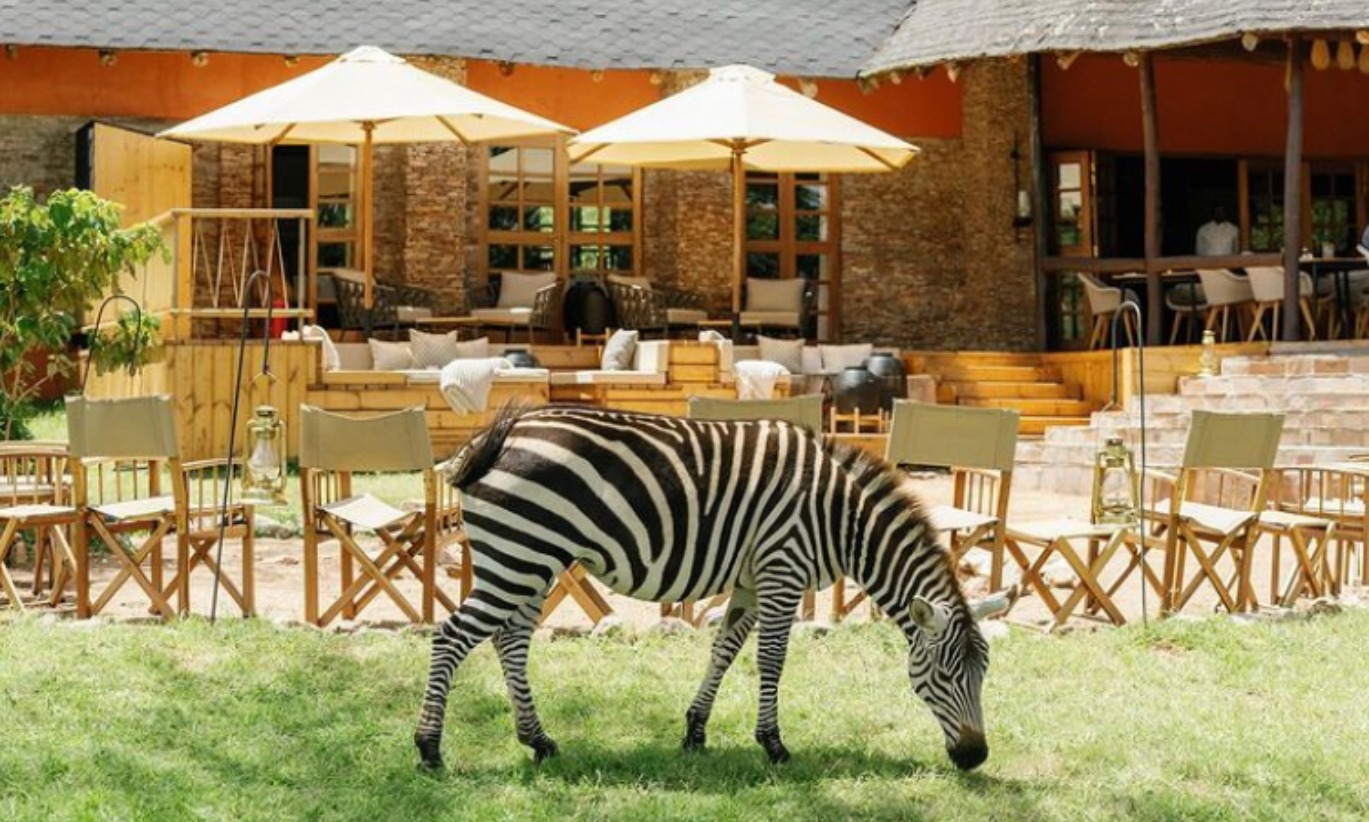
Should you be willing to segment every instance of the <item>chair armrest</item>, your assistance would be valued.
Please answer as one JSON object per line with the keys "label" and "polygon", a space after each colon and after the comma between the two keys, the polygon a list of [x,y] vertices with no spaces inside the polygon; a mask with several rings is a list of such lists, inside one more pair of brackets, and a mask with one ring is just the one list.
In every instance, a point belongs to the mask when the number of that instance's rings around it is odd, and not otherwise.
{"label": "chair armrest", "polygon": [[659,287],[653,286],[652,291],[666,308],[705,310],[705,301],[702,294],[681,289],[666,287]]}
{"label": "chair armrest", "polygon": [[488,281],[482,287],[472,288],[466,291],[467,312],[472,309],[492,308],[496,305],[499,287],[498,283],[494,281]]}
{"label": "chair armrest", "polygon": [[550,327],[558,304],[562,285],[559,281],[543,287],[535,293],[533,309],[531,315],[530,321],[533,326],[545,328]]}

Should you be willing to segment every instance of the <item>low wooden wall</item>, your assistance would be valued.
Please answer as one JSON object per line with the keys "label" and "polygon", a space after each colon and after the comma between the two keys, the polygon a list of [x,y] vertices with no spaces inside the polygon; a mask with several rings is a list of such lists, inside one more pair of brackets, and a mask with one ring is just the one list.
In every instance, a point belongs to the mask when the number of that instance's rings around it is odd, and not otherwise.
{"label": "low wooden wall", "polygon": [[[1114,360],[1112,351],[1090,351],[1086,352],[1054,352],[1041,355],[1042,364],[1058,368],[1065,383],[1081,386],[1084,399],[1104,403],[1111,401],[1113,390]],[[1178,377],[1195,375],[1199,371],[1202,349],[1199,345],[1155,347],[1144,349],[1146,394],[1173,394],[1178,392]],[[1135,395],[1140,384],[1140,372],[1137,349],[1125,349],[1117,356],[1119,400],[1124,403]],[[1269,352],[1268,342],[1226,344],[1215,346],[1219,358],[1262,356]]]}

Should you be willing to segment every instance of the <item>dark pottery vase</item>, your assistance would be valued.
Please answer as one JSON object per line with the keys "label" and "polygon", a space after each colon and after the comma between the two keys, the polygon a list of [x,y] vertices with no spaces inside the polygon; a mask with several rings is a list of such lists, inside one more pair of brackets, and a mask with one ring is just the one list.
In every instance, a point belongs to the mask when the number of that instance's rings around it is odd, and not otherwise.
{"label": "dark pottery vase", "polygon": [[875,414],[880,408],[882,395],[880,379],[862,366],[851,366],[832,376],[832,389],[835,410],[840,413],[847,414],[859,411],[863,414]]}
{"label": "dark pottery vase", "polygon": [[513,367],[518,368],[540,368],[540,362],[528,351],[520,349],[510,349],[503,352],[502,357],[510,362]]}
{"label": "dark pottery vase", "polygon": [[905,399],[907,395],[906,371],[900,358],[890,353],[875,353],[865,360],[864,366],[881,381],[881,409],[891,412],[894,399]]}

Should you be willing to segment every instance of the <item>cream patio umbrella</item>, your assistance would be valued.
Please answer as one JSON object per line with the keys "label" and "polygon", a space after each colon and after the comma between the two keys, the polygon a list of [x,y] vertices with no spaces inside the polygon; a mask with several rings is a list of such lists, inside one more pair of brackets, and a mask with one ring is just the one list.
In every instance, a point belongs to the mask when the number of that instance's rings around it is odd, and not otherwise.
{"label": "cream patio umbrella", "polygon": [[898,169],[919,151],[915,146],[774,82],[774,75],[742,64],[712,69],[706,81],[580,135],[570,142],[571,160],[684,170],[731,169],[734,189],[733,314],[739,312],[745,261],[745,170],[777,172],[882,172]]}
{"label": "cream patio umbrella", "polygon": [[466,144],[575,132],[570,128],[485,96],[446,79],[424,71],[376,47],[362,46],[307,74],[249,96],[160,133],[159,137],[272,146],[283,142],[357,144],[362,146],[365,294],[366,305],[371,305],[373,276],[372,164],[374,143],[414,143],[455,141]]}

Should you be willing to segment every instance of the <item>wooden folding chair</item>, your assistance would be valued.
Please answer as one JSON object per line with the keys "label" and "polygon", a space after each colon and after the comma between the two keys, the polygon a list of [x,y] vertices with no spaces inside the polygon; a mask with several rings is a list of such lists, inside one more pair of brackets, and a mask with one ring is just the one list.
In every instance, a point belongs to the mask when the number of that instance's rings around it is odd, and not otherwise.
{"label": "wooden folding chair", "polygon": [[[222,499],[227,463],[226,459],[210,459],[185,464],[173,480],[181,485],[179,499],[184,501],[185,510],[178,515],[177,536],[177,571],[165,594],[176,594],[180,613],[185,616],[191,612],[191,575],[197,567],[206,567],[216,576],[222,589],[238,607],[243,617],[255,616],[254,529],[254,507],[231,497],[225,513]],[[221,523],[223,539],[238,539],[241,545],[240,572],[237,580],[217,563],[215,556],[220,537]],[[240,461],[234,464],[235,477],[230,481],[230,490],[240,488],[238,480],[243,469]]]}
{"label": "wooden folding chair", "polygon": [[950,468],[953,480],[953,503],[932,508],[928,513],[933,525],[947,536],[955,567],[971,549],[980,548],[990,552],[989,593],[1003,588],[1004,541],[1018,431],[1019,415],[1016,410],[936,405],[896,399],[894,403],[885,459],[894,464]]}
{"label": "wooden folding chair", "polygon": [[[1315,547],[1309,558],[1315,568],[1303,570],[1314,573],[1318,567],[1325,576],[1319,584],[1304,573],[1303,579],[1312,595],[1338,594],[1342,585],[1352,580],[1352,565],[1358,568],[1360,586],[1369,583],[1369,569],[1366,565],[1366,537],[1369,533],[1369,462],[1348,461],[1276,468],[1279,479],[1272,492],[1271,507],[1279,511],[1310,518],[1320,523],[1330,523],[1329,531],[1321,537],[1321,558],[1315,556]],[[1278,579],[1280,553],[1275,551],[1273,574]],[[1302,558],[1295,555],[1295,562],[1302,565]],[[1298,579],[1296,575],[1287,581],[1291,584]]]}
{"label": "wooden folding chair", "polygon": [[31,596],[38,597],[43,589],[44,566],[49,569],[50,585],[49,605],[57,605],[74,572],[74,559],[67,533],[76,520],[76,508],[63,504],[67,491],[67,449],[65,443],[0,442],[0,594],[6,598],[10,607],[23,610],[23,598],[9,573],[8,563],[14,551],[22,542],[25,534],[32,534],[32,543],[29,547],[33,568]]}
{"label": "wooden folding chair", "polygon": [[[1093,524],[1066,518],[1048,521],[1018,524],[1005,528],[1005,547],[1008,554],[1022,569],[1022,593],[1035,593],[1047,607],[1052,617],[1051,630],[1063,626],[1083,603],[1087,610],[1080,616],[1097,616],[1100,611],[1112,624],[1123,625],[1127,621],[1114,601],[1117,585],[1105,589],[1104,573],[1116,554],[1127,546],[1131,526],[1115,524]],[[1056,557],[1063,559],[1078,580],[1064,601],[1059,600],[1041,573],[1047,564]],[[1027,555],[1028,548],[1035,548],[1038,552],[1033,560]],[[1080,542],[1087,545],[1085,555],[1080,554]]]}
{"label": "wooden folding chair", "polygon": [[[1272,467],[1283,425],[1283,415],[1268,413],[1220,413],[1194,410],[1182,462],[1176,474],[1148,470],[1146,479],[1151,491],[1146,497],[1155,503],[1142,514],[1153,531],[1144,537],[1148,545],[1163,548],[1165,561],[1163,601],[1166,614],[1179,611],[1205,583],[1212,585],[1222,607],[1233,613],[1258,607],[1258,598],[1251,580],[1252,556],[1273,473]],[[1198,568],[1188,577],[1186,565],[1190,554]],[[1233,569],[1225,576],[1220,565],[1227,558]]]}
{"label": "wooden folding chair", "polygon": [[[460,513],[439,507],[439,485],[423,408],[412,408],[381,416],[357,418],[330,413],[314,407],[301,406],[300,466],[305,538],[305,620],[323,627],[338,617],[353,619],[383,592],[411,622],[433,623],[437,604],[454,611],[458,604],[436,583],[438,537],[452,533]],[[354,471],[391,473],[420,472],[423,478],[424,502],[421,510],[403,511],[368,494],[354,495],[352,484]],[[320,610],[319,567],[320,541],[332,537],[340,546],[341,594]],[[416,606],[394,583],[406,569],[421,580],[421,595]],[[372,532],[382,544],[374,556],[356,541],[356,530]],[[462,566],[469,566],[469,557],[463,557]]]}
{"label": "wooden folding chair", "polygon": [[[696,396],[690,398],[688,404],[688,417],[693,420],[724,421],[781,420],[805,427],[817,435],[822,431],[823,394],[809,394],[792,397],[771,399],[733,399]],[[661,604],[661,617],[677,617],[697,626],[701,625],[709,612],[727,602],[731,595],[729,591],[714,596],[702,602],[687,601]],[[800,607],[800,613],[803,619],[813,619],[816,610],[815,591],[805,591]]]}
{"label": "wooden folding chair", "polygon": [[[131,578],[145,594],[154,613],[170,619],[175,613],[164,580],[162,541],[173,532],[185,507],[181,483],[173,482],[171,495],[162,493],[163,470],[176,477],[181,470],[172,398],[164,395],[118,399],[67,398],[66,403],[75,506],[80,514],[76,522],[74,554],[77,586],[77,616],[84,619],[101,612]],[[121,566],[115,577],[92,602],[90,567],[92,537],[100,541]],[[139,534],[146,534],[135,548],[124,543]]]}

